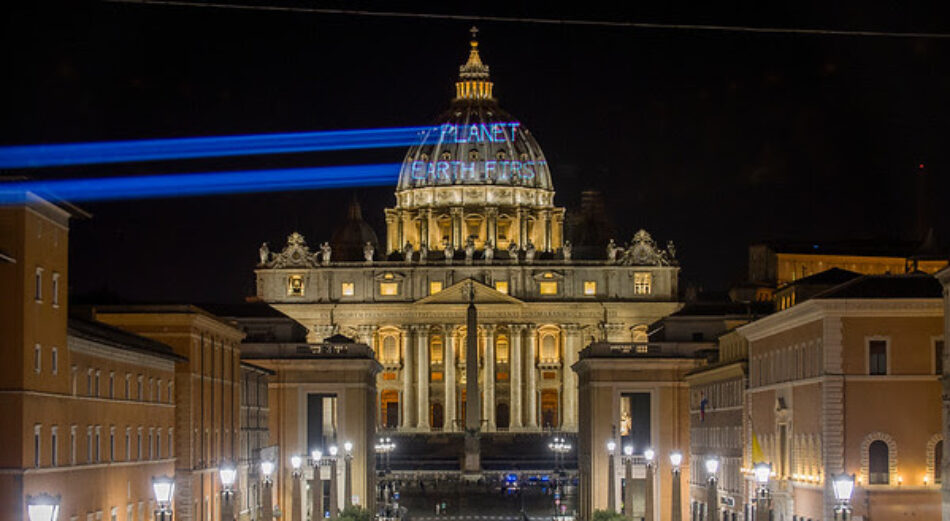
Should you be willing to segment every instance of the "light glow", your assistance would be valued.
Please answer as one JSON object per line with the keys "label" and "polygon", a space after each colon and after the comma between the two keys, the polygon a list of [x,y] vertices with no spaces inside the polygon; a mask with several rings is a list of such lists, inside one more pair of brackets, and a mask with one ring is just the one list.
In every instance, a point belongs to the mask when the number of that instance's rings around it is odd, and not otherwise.
{"label": "light glow", "polygon": [[854,486],[854,475],[843,474],[834,478],[832,484],[835,497],[841,503],[850,502]]}
{"label": "light glow", "polygon": [[274,470],[274,463],[271,461],[265,461],[267,460],[261,462],[261,470],[265,477],[271,476]]}
{"label": "light glow", "polygon": [[615,451],[616,447],[616,442],[613,440],[609,440],[606,445],[607,447],[608,452],[612,453]]}
{"label": "light glow", "polygon": [[34,496],[27,496],[27,512],[30,521],[56,521],[59,513],[61,497],[52,495],[45,493]]}
{"label": "light glow", "polygon": [[301,467],[302,461],[301,457],[299,455],[295,455],[291,457],[291,465],[294,470],[297,470]]}
{"label": "light glow", "polygon": [[711,457],[705,460],[705,466],[708,474],[713,475],[717,473],[719,466],[719,461],[716,457]]}
{"label": "light glow", "polygon": [[344,450],[346,453],[350,453],[352,451],[353,447],[353,443],[349,441],[345,441],[343,447],[344,445]]}
{"label": "light glow", "polygon": [[[771,467],[768,463],[759,463],[755,464],[754,469],[754,473],[756,482],[763,484],[768,483],[771,472]],[[799,476],[796,473],[795,477]]]}
{"label": "light glow", "polygon": [[623,450],[625,455],[630,456],[633,454],[634,448],[633,446],[628,444],[629,445],[624,446]]}
{"label": "light glow", "polygon": [[173,478],[166,476],[156,477],[152,479],[153,489],[157,504],[164,506],[170,504],[174,491],[175,484]]}
{"label": "light glow", "polygon": [[331,457],[336,457],[338,453],[338,447],[335,445],[331,445],[329,448],[329,453]]}
{"label": "light glow", "polygon": [[649,448],[644,451],[644,455],[645,459],[649,462],[653,462],[655,455],[655,451],[651,448]]}
{"label": "light glow", "polygon": [[681,465],[683,456],[682,453],[678,452],[672,452],[670,455],[670,459],[671,463],[674,467],[678,467]]}
{"label": "light glow", "polygon": [[221,468],[220,468],[219,472],[221,481],[225,487],[229,487],[233,485],[235,481],[236,477],[236,470],[234,467],[226,466]]}

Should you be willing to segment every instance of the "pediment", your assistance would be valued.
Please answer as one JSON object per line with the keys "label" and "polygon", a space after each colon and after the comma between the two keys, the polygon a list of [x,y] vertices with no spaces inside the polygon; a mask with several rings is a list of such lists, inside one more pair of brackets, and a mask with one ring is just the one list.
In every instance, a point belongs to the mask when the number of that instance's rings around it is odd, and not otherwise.
{"label": "pediment", "polygon": [[468,304],[471,300],[471,293],[474,288],[474,304],[523,304],[523,301],[496,290],[472,279],[465,279],[435,294],[416,301],[414,304]]}

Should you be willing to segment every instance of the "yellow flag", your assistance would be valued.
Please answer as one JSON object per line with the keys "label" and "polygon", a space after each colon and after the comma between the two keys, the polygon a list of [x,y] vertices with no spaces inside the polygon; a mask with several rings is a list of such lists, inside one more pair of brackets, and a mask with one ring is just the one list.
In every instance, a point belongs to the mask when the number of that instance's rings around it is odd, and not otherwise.
{"label": "yellow flag", "polygon": [[754,466],[757,463],[765,463],[765,457],[761,447],[756,436],[753,431],[752,436],[752,462]]}

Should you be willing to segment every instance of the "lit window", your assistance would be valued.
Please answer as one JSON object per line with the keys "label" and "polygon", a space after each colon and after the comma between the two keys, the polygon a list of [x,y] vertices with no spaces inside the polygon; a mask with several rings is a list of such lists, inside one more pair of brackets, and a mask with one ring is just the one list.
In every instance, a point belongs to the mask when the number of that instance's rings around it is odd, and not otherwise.
{"label": "lit window", "polygon": [[386,362],[398,362],[399,356],[397,345],[397,338],[394,336],[386,336],[383,340],[382,359]]}
{"label": "lit window", "polygon": [[509,344],[508,340],[506,336],[498,336],[496,344],[496,362],[499,364],[507,364],[509,361]]}
{"label": "lit window", "polygon": [[549,362],[553,362],[558,359],[557,346],[557,338],[552,334],[542,336],[540,355],[541,360]]}
{"label": "lit window", "polygon": [[353,296],[355,293],[355,284],[352,282],[343,282],[341,286],[341,292],[343,296]]}
{"label": "lit window", "polygon": [[595,295],[597,290],[597,285],[596,281],[584,281],[584,295]]}
{"label": "lit window", "polygon": [[60,273],[52,273],[52,305],[57,308],[59,304],[59,283]]}
{"label": "lit window", "polygon": [[651,273],[647,272],[634,273],[634,292],[638,295],[647,295],[651,293],[652,277]]}
{"label": "lit window", "polygon": [[496,281],[494,284],[495,290],[501,293],[508,294],[509,290],[509,285],[508,281]]}
{"label": "lit window", "polygon": [[443,283],[440,281],[431,281],[429,284],[429,290],[430,295],[436,294],[442,291],[443,287]]}
{"label": "lit window", "polygon": [[384,296],[394,296],[398,295],[398,283],[392,282],[380,282],[380,294]]}
{"label": "lit window", "polygon": [[294,275],[289,277],[288,282],[288,296],[303,296],[304,292],[303,277],[299,275]]}
{"label": "lit window", "polygon": [[556,295],[558,291],[558,283],[555,281],[543,281],[539,283],[540,295]]}
{"label": "lit window", "polygon": [[430,342],[430,364],[439,364],[443,363],[443,339],[439,336],[433,336]]}

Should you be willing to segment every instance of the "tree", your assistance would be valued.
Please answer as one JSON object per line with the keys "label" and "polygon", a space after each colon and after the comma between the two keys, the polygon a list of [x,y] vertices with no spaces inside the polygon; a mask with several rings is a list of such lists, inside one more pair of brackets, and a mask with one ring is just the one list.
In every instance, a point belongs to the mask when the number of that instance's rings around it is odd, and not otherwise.
{"label": "tree", "polygon": [[339,517],[339,521],[372,521],[373,516],[371,514],[367,509],[355,505],[344,508]]}
{"label": "tree", "polygon": [[625,517],[623,515],[612,510],[595,510],[592,515],[591,521],[625,521]]}

